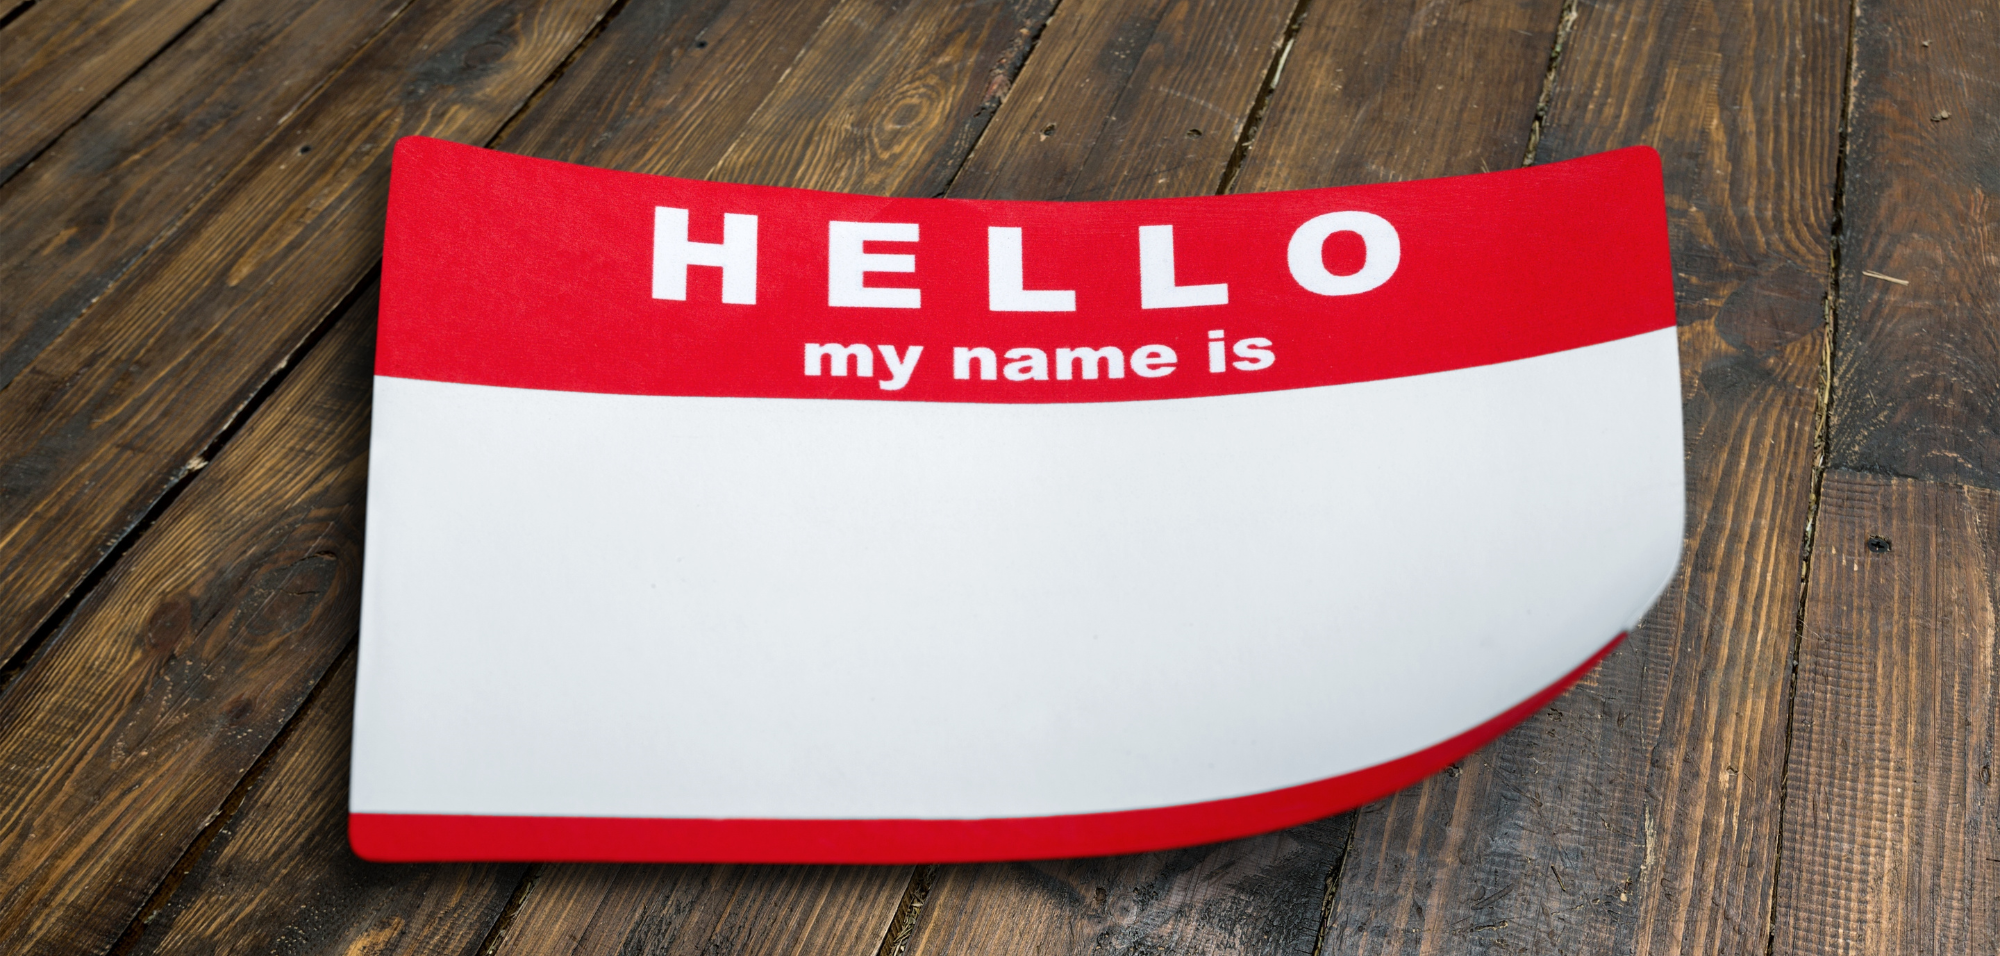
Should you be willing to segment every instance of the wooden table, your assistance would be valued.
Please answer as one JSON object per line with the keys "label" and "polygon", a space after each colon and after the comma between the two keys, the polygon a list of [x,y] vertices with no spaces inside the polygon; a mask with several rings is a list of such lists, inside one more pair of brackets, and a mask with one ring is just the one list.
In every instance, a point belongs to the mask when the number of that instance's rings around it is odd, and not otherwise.
{"label": "wooden table", "polygon": [[[2000,501],[2000,8],[1957,0],[1490,0],[974,0],[5,0],[0,3],[0,840],[0,953],[798,953],[1973,953],[2000,947],[2000,811],[1992,772],[2000,682],[1995,650]],[[883,868],[361,864],[344,844],[345,778],[362,540],[372,334],[389,145],[417,133],[608,168],[881,194],[1093,200],[1297,188],[1483,172],[1647,142],[1664,156],[1681,321],[1690,498],[1686,565],[1644,627],[1581,686],[1461,766],[1356,813],[1237,843],[1135,857],[1028,864]]]}

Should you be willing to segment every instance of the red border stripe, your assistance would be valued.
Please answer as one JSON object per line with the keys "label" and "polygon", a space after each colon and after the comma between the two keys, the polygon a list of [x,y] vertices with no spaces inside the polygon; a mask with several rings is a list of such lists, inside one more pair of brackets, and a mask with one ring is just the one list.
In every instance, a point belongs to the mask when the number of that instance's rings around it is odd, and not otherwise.
{"label": "red border stripe", "polygon": [[[1102,402],[1171,399],[1339,385],[1490,365],[1610,342],[1674,326],[1674,295],[1659,156],[1644,146],[1514,170],[1436,180],[1269,193],[1097,202],[1049,202],[892,198],[688,180],[582,167],[411,136],[396,145],[385,236],[376,374],[442,382],[609,394],[996,403]],[[1401,262],[1381,287],[1354,295],[1318,295],[1292,278],[1288,246],[1300,225],[1331,211],[1366,212],[1394,225]],[[689,209],[689,242],[720,242],[725,215],[757,216],[755,304],[720,301],[720,268],[692,266],[685,300],[652,298],[655,209]],[[912,256],[914,272],[868,273],[879,286],[919,290],[920,309],[829,306],[829,221],[908,224],[922,241],[881,244],[880,252]],[[1073,290],[1075,312],[993,312],[989,296],[989,227],[1022,228],[1033,288]],[[1227,304],[1146,309],[1140,290],[1138,230],[1149,225],[1172,225],[1180,281],[1228,285]],[[1078,348],[1177,356],[1155,375],[1091,366],[1065,381],[1061,352]],[[1323,244],[1328,269],[1360,268],[1365,244],[1345,232]],[[858,348],[871,371],[820,356],[805,373],[809,345]],[[958,380],[954,356],[957,348],[992,350],[983,371]],[[1018,381],[998,369],[1017,348],[1054,363],[1038,374],[1024,364]],[[902,384],[890,386],[887,348],[911,362]],[[1210,359],[1211,332],[1231,349]]]}
{"label": "red border stripe", "polygon": [[1056,816],[957,820],[903,819],[674,819],[350,813],[350,843],[359,857],[378,862],[480,861],[686,862],[878,864],[1034,859],[1133,853],[1233,839],[1280,829],[1348,810],[1400,790],[1459,760],[1541,709],[1593,668],[1625,638],[1623,632],[1579,667],[1528,699],[1479,726],[1426,749],[1378,765],[1307,784],[1247,796],[1161,808]]}

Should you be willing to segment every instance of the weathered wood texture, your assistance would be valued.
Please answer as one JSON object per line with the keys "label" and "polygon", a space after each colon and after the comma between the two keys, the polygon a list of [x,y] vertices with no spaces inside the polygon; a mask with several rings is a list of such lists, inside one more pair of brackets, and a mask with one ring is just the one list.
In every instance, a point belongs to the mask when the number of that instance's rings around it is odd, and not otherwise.
{"label": "weathered wood texture", "polygon": [[[137,791],[144,798],[121,806],[30,798],[44,844],[18,846],[11,859],[31,876],[96,873],[70,851],[91,853],[114,888],[81,921],[55,885],[25,886],[13,902],[38,943],[55,952],[98,951],[188,843],[350,635],[355,593],[320,595],[348,625],[336,635],[274,632],[263,639],[256,661],[176,659],[200,665],[204,684],[183,696],[64,695],[65,662],[82,657],[141,674],[158,663],[120,644],[115,621],[147,613],[158,592],[107,589],[88,600],[78,622],[110,618],[101,636],[73,622],[24,673],[5,700],[23,711],[18,725],[114,726],[132,721],[229,731],[228,739],[197,738],[166,757],[177,773],[140,781],[158,769],[73,735],[12,741],[0,735],[0,754],[39,771],[41,783],[72,789]],[[271,784],[260,784],[201,855],[138,945],[164,952],[256,938],[316,947],[340,939],[378,951],[460,951],[483,940],[516,882],[511,867],[437,872],[363,866],[345,855],[344,828],[325,819],[328,807],[344,807],[344,791],[324,749],[340,742],[309,715],[273,760]],[[366,431],[317,434],[310,423],[266,423],[300,401],[364,418],[374,292],[370,289],[277,393],[114,574],[145,566],[170,522],[211,529],[175,555],[190,569],[254,570],[255,563],[227,556],[237,537],[289,540],[316,531],[295,508],[256,509],[264,493],[235,484],[225,464],[251,454],[261,461],[238,469],[316,475],[349,472],[351,480],[315,499],[320,510],[345,509],[358,521]],[[739,3],[727,11],[645,2],[632,4],[630,26],[613,26],[511,133],[516,140],[548,127],[553,145],[573,141],[560,122],[568,87],[630,77],[633,54],[659,52],[662,32],[686,41],[722,55],[681,62],[680,88],[702,94],[750,94],[763,103],[822,100],[855,76],[852,65],[822,54],[802,42],[788,50],[746,42],[796,7],[772,2]],[[911,114],[857,94],[848,120],[894,116],[878,143],[902,136],[910,166],[956,166],[966,147],[965,124],[989,112],[990,65],[1014,62],[1038,8],[998,5],[935,9],[918,18],[895,6],[846,3],[826,28],[796,34],[822,47],[853,48],[856,30],[917,30],[986,43],[977,63],[958,47],[897,63],[875,63],[865,82],[942,90],[943,104]],[[655,886],[630,876],[585,875],[579,887],[606,887],[643,908],[620,933],[640,939],[663,932],[662,912],[686,947],[714,946],[729,924],[698,931],[678,921],[691,885],[705,885],[720,920],[818,898],[823,907],[845,899],[849,917],[786,924],[770,919],[772,932],[795,931],[809,951],[853,936],[878,946],[908,880],[905,871],[741,870],[722,875],[688,867],[678,884]],[[578,158],[600,161],[659,146],[656,129],[631,124]],[[379,192],[384,169],[360,161],[328,188]],[[275,720],[248,733],[226,720],[253,697]],[[317,760],[328,806],[301,805],[307,782],[290,779]],[[574,897],[529,923],[522,931],[563,933]],[[807,163],[789,176],[844,182],[842,167]],[[321,542],[325,549],[358,547],[358,526],[343,526]],[[721,139],[721,148],[793,135],[773,128]],[[238,210],[238,228],[260,229],[269,209]],[[420,41],[463,48],[465,39],[441,29]],[[233,525],[211,512],[216,500],[242,508]],[[273,851],[272,841],[303,834],[295,856]],[[232,655],[230,637],[216,636],[214,654]],[[592,911],[597,933],[607,932],[607,912]],[[259,442],[283,449],[291,458],[275,461]],[[566,871],[556,870],[546,886],[566,887]],[[341,399],[302,397],[317,389],[338,392]],[[96,835],[95,847],[76,840],[79,831]],[[260,536],[244,528],[257,519],[266,523]]]}
{"label": "weathered wood texture", "polygon": [[205,12],[217,0],[168,0],[138,4],[127,0],[47,0],[25,10],[0,33],[0,182],[14,175],[60,133]]}
{"label": "weathered wood texture", "polygon": [[2000,270],[2000,106],[2000,8],[1933,1],[1863,5],[1856,46],[1857,81],[1846,171],[1841,293],[1829,463],[1834,466],[2000,489]]}
{"label": "weathered wood texture", "polygon": [[1993,760],[1996,734],[1995,601],[2000,591],[2000,317],[2000,218],[1990,198],[2000,191],[2000,132],[1988,115],[2000,102],[1991,71],[2000,57],[2000,15],[1988,7],[1916,2],[1862,7],[1855,44],[1855,82],[1844,187],[1844,228],[1826,476],[1821,491],[1798,667],[1794,730],[1772,945],[1781,953],[1992,952],[2000,943]]}
{"label": "weathered wood texture", "polygon": [[2000,598],[2000,492],[1831,470],[1821,491],[1805,628],[1799,652],[1796,712],[1775,923],[1774,952],[1805,954],[1991,953],[2000,948],[2000,841],[1992,767],[2000,724],[2000,672],[1996,672],[1996,598]]}
{"label": "weathered wood texture", "polygon": [[584,956],[588,954],[646,953],[650,956],[744,956],[781,953],[802,956],[874,956],[889,931],[910,876],[906,867],[567,866],[545,867],[507,927],[495,956]]}
{"label": "weathered wood texture", "polygon": [[349,642],[357,626],[373,314],[365,309],[334,328],[311,356],[82,604],[49,646],[0,696],[0,952],[92,955],[105,952]]}
{"label": "weathered wood texture", "polygon": [[260,146],[190,214],[188,223],[142,258],[115,286],[0,392],[0,557],[0,657],[10,656],[103,556],[184,473],[183,464],[200,454],[341,299],[359,284],[378,261],[390,146],[399,135],[418,133],[478,141],[490,137],[585,34],[609,0],[545,8],[525,0],[482,0],[414,9],[342,67],[279,137]]}
{"label": "weathered wood texture", "polygon": [[364,953],[370,956],[423,953],[433,956],[474,956],[528,867],[521,864],[449,865],[390,865],[361,862],[347,848],[347,775],[354,683],[352,654],[324,680],[321,690],[298,714],[231,818],[225,821],[127,952],[133,956],[187,953]]}
{"label": "weathered wood texture", "polygon": [[1315,952],[1328,880],[1347,839],[1350,817],[1342,816],[1260,837],[1161,853],[1082,860],[945,867],[935,878],[907,951],[912,954],[973,954],[994,951],[994,941],[1005,941],[1005,951],[1044,954],[1151,953],[1254,954],[1310,956]]}
{"label": "weathered wood texture", "polygon": [[0,307],[0,387],[11,380],[116,281],[148,249],[157,244],[261,143],[284,130],[300,106],[339,65],[407,6],[409,0],[273,2],[269,0],[226,0],[73,127],[0,190],[0,248],[10,251],[0,262],[0,287],[8,291]]}
{"label": "weathered wood texture", "polygon": [[1581,4],[1558,65],[1537,159],[1544,162],[1639,143],[1653,144],[1663,155],[1680,315],[1689,477],[1688,553],[1661,603],[1621,650],[1558,702],[1462,765],[1361,814],[1335,899],[1325,952],[1763,952],[1767,943],[1787,711],[1788,675],[1809,502],[1847,21],[1846,6],[1822,0],[1767,4]]}
{"label": "weathered wood texture", "polygon": [[[684,21],[692,25],[662,44],[650,21],[668,11],[625,10],[535,109],[495,145],[507,151],[650,173],[889,195],[930,195],[948,182],[986,125],[1053,5],[1053,0],[1012,0],[946,5],[904,0],[818,0],[800,4],[738,3]],[[591,128],[608,103],[617,108],[608,130]]]}
{"label": "weathered wood texture", "polygon": [[954,198],[1088,200],[1198,195],[1215,192],[1276,56],[1281,52],[1295,3],[1290,0],[1152,0],[1124,3],[1068,2],[1058,11],[998,117],[949,192]]}
{"label": "weathered wood texture", "polygon": [[1316,3],[1309,8],[1270,99],[1265,118],[1231,188],[1238,193],[1399,181],[1475,173],[1519,166],[1526,149],[1563,8],[1562,0],[1507,0],[1482,4],[1386,3]]}

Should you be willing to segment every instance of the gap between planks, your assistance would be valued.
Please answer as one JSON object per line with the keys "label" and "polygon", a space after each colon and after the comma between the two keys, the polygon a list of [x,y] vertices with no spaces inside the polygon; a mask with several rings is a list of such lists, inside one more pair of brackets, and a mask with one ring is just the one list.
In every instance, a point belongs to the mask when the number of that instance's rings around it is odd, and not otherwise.
{"label": "gap between planks", "polygon": [[1799,592],[1786,672],[1784,733],[1780,752],[1776,799],[1775,841],[1770,878],[1770,904],[1767,910],[1766,956],[1774,956],[1784,861],[1785,828],[1790,792],[1790,775],[1797,715],[1798,669],[1811,595],[1811,572],[1830,443],[1832,387],[1843,252],[1845,197],[1851,125],[1859,78],[1856,73],[1859,37],[1860,0],[1850,0],[1840,119],[1838,129],[1829,235],[1826,291],[1823,299],[1819,385],[1816,400],[1813,451],[1806,516],[1800,549]]}
{"label": "gap between planks", "polygon": [[18,4],[0,15],[0,30],[3,30],[36,4],[39,0],[21,0]]}
{"label": "gap between planks", "polygon": [[[45,141],[31,153],[23,157],[10,169],[0,173],[0,186],[27,169],[59,140],[142,73],[166,51],[174,47],[191,31],[209,17],[224,0],[214,0],[169,39],[148,55],[123,77],[105,89],[87,108],[80,110],[72,120],[46,137]],[[39,0],[27,0],[0,17],[0,29],[4,29],[36,5]]]}
{"label": "gap between planks", "polygon": [[1217,196],[1230,192],[1262,126],[1271,100],[1281,80],[1284,68],[1303,24],[1312,0],[1298,0],[1287,22],[1287,26],[1253,104],[1245,120],[1243,128],[1214,191]]}
{"label": "gap between planks", "polygon": [[339,300],[331,311],[320,319],[276,367],[268,379],[239,406],[200,453],[184,464],[146,511],[115,540],[105,554],[21,646],[11,659],[0,664],[0,696],[4,696],[14,679],[36,661],[41,649],[68,624],[78,607],[118,565],[124,557],[180,497],[197,476],[279,388],[292,369],[297,367],[333,326],[379,278],[379,264]]}
{"label": "gap between planks", "polygon": [[[192,473],[201,470],[272,395],[342,316],[374,287],[380,273],[379,263],[328,312],[247,401],[236,410],[225,427],[188,466],[175,475],[158,501],[133,525],[0,674],[0,693],[4,693],[8,680],[34,660],[36,651],[72,617],[74,610],[191,483]],[[109,952],[114,955],[128,951],[140,940],[147,923],[170,897],[222,828],[229,824],[248,793],[262,777],[268,763],[295,728],[298,714],[324,691],[323,673],[302,703],[173,866]],[[484,144],[490,147],[506,138],[630,1],[616,0]],[[494,952],[503,942],[513,916],[540,877],[540,867],[531,867],[514,889],[508,902],[477,950],[484,955]],[[905,946],[928,888],[926,868],[919,868],[904,902],[909,917],[900,909],[884,945]],[[1041,35],[1038,28],[1021,54],[1003,68],[1016,76]],[[982,126],[958,161],[960,169],[986,128]],[[351,643],[342,658],[356,652]],[[340,666],[338,660],[326,673]]]}
{"label": "gap between planks", "polygon": [[510,895],[501,912],[475,952],[480,956],[492,956],[505,941],[506,935],[523,903],[541,879],[543,864],[531,864],[525,870],[520,881]]}
{"label": "gap between planks", "polygon": [[[35,659],[37,650],[62,629],[75,610],[176,499],[186,485],[188,476],[203,469],[277,388],[291,369],[296,366],[379,275],[379,266],[362,277],[277,365],[270,378],[237,408],[214,438],[171,479],[153,504],[126,529],[9,659],[0,662],[0,695],[4,695],[11,681]],[[411,5],[406,3],[299,97],[293,107],[249,153],[285,132],[283,123],[314,100],[368,48],[402,19]],[[125,268],[109,275],[103,289],[74,316],[79,321],[130,269],[177,234],[194,211],[228,179],[220,175],[130,258]],[[132,78],[128,76],[20,167],[22,171],[109,100]],[[136,77],[218,8],[221,2],[212,5],[130,75]],[[0,393],[18,380],[18,374],[0,381]],[[17,15],[39,1],[29,0],[12,15]]]}
{"label": "gap between planks", "polygon": [[[992,115],[997,116],[1011,92],[1013,83],[1037,48],[1045,31],[1062,9],[1062,0],[1053,0],[1046,14],[1034,28],[1018,56],[1005,65],[1009,72],[1008,81],[990,107]],[[991,125],[991,116],[988,121],[981,126],[959,156],[949,178],[930,198],[943,198],[951,192]]]}
{"label": "gap between planks", "polygon": [[[265,775],[270,765],[298,726],[298,719],[325,691],[325,682],[318,680],[301,701],[291,716],[217,809],[214,815],[185,849],[117,940],[106,952],[106,956],[125,956],[139,944],[149,923],[169,902],[221,831],[235,816],[251,790]],[[357,642],[351,640],[328,668],[328,673],[338,670],[357,652]]]}
{"label": "gap between planks", "polygon": [[538,85],[512,114],[499,126],[497,130],[483,145],[488,148],[508,137],[521,121],[543,98],[583,53],[626,8],[632,0],[614,0],[574,47]]}
{"label": "gap between planks", "polygon": [[1349,826],[1340,850],[1333,861],[1326,878],[1317,930],[1311,956],[1323,956],[1326,939],[1332,924],[1335,900],[1338,894],[1345,863],[1353,844],[1356,827]]}
{"label": "gap between planks", "polygon": [[1553,41],[1547,67],[1537,102],[1521,164],[1525,168],[1534,164],[1552,99],[1563,52],[1578,16],[1578,0],[1564,0]]}
{"label": "gap between planks", "polygon": [[[12,679],[34,661],[37,651],[68,622],[78,606],[176,500],[287,379],[334,326],[366,294],[377,287],[381,269],[379,262],[334,305],[241,406],[198,456],[183,469],[137,523],[132,526],[0,672],[0,694],[4,694]],[[140,941],[147,924],[171,896],[222,828],[227,825],[296,726],[299,715],[324,692],[324,678],[357,651],[358,641],[351,643],[315,681],[313,687],[161,881],[106,956],[122,956]],[[580,55],[630,0],[616,0],[557,66],[487,140],[487,146],[500,139]],[[512,916],[539,876],[538,866],[528,869],[477,952],[485,956],[497,949]],[[400,13],[385,24],[379,35],[401,18]]]}
{"label": "gap between planks", "polygon": [[[354,306],[359,297],[380,279],[379,261],[326,313],[276,367],[270,377],[240,405],[213,439],[174,476],[141,518],[122,533],[102,557],[9,660],[0,663],[0,695],[4,695],[12,680],[35,659],[37,651],[68,622],[74,611],[192,481],[194,474],[202,470],[306,357],[338,319]],[[615,0],[589,31],[484,144],[489,147],[503,138],[631,0]],[[367,47],[399,22],[408,9],[407,5],[388,20],[299,101],[302,105],[312,100]],[[218,6],[217,2],[147,60],[147,65],[173,45]],[[135,258],[134,262],[179,229],[178,219]],[[14,15],[38,1],[28,0]],[[99,103],[116,93],[116,86]],[[2,392],[11,382],[0,382]],[[144,71],[144,64],[132,76]]]}

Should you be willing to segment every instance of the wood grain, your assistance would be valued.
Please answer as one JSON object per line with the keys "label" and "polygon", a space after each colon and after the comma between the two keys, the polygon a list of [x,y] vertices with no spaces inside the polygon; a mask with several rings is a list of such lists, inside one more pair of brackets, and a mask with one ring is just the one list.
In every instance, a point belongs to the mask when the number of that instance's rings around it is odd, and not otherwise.
{"label": "wood grain", "polygon": [[1994,952],[2000,945],[2000,805],[1992,770],[2000,724],[2000,670],[1996,670],[1996,598],[2000,598],[2000,492],[1837,471],[1827,472],[1821,493],[1805,628],[1799,652],[1796,712],[1775,919],[1774,951],[1785,953],[1901,954]]}
{"label": "wood grain", "polygon": [[1481,4],[1390,3],[1386,4],[1317,4],[1309,8],[1268,107],[1267,115],[1231,188],[1240,193],[1410,180],[1512,168],[1521,163],[1563,7],[1561,0],[1508,0]]}
{"label": "wood grain", "polygon": [[879,195],[935,195],[949,183],[1006,93],[1032,38],[1054,5],[1053,0],[991,0],[978,4],[944,5],[913,0],[848,2],[836,7],[818,34],[746,123],[742,133],[703,178],[722,181],[790,185]]}
{"label": "wood grain", "polygon": [[133,956],[163,956],[178,953],[365,953],[369,956],[416,954],[474,956],[528,867],[522,864],[394,865],[365,863],[352,855],[347,846],[347,784],[355,669],[351,653],[324,680],[319,693],[300,711],[233,815],[222,824],[171,895],[149,919],[127,952]]}
{"label": "wood grain", "polygon": [[592,866],[568,865],[545,867],[508,927],[495,956],[524,956],[644,953],[656,956],[746,956],[781,953],[802,956],[874,956],[889,928],[911,873],[906,867]]}
{"label": "wood grain", "polygon": [[[484,938],[516,883],[514,868],[473,869],[370,867],[346,857],[340,829],[327,822],[328,807],[344,807],[344,796],[308,801],[307,773],[317,760],[320,789],[335,788],[326,751],[345,738],[313,723],[327,708],[320,702],[274,757],[268,776],[220,831],[155,920],[138,936],[138,952],[168,952],[273,940],[273,946],[356,947],[372,952],[460,951]],[[608,938],[649,951],[742,951],[797,946],[809,951],[868,951],[878,947],[908,883],[909,869],[593,868],[546,869],[525,896],[507,945],[540,951],[567,939],[580,948]],[[756,31],[797,8],[764,0],[723,8],[640,2],[615,21],[511,131],[506,141],[554,146],[579,136],[566,111],[578,88],[601,90],[632,79],[635,53],[655,54],[667,37],[669,63],[636,86],[712,101],[751,95],[751,104],[835,96],[854,67],[814,51],[814,46],[853,47],[854,36],[843,31],[801,30],[790,51]],[[983,102],[960,92],[985,89],[988,77],[954,59],[908,61],[902,69],[878,68],[875,77],[900,89],[913,83],[944,91],[953,107],[928,113],[922,126],[901,127],[918,154],[932,150],[954,167],[952,136],[938,131],[962,128]],[[920,20],[920,25],[960,37],[986,35],[1003,47],[1019,34],[1018,7],[957,8],[972,19]],[[566,157],[586,160],[630,158],[661,146],[659,130],[628,121],[613,135]],[[312,362],[346,347],[337,337],[353,327],[372,328],[372,290],[312,353]],[[179,704],[174,719],[199,720],[235,690],[226,684],[244,673]],[[363,455],[362,435],[332,439],[298,435],[304,451],[325,456]],[[317,646],[295,642],[267,667],[324,668]],[[843,6],[842,29],[851,31],[863,13],[881,18],[884,29],[903,16],[896,7]],[[776,55],[818,65],[768,71],[760,87],[752,67]],[[709,155],[718,156],[749,138],[790,136],[782,130],[745,133],[743,123]],[[157,826],[171,830],[193,816],[184,806],[160,806]],[[809,185],[838,173],[809,163],[790,176]],[[120,772],[86,756],[69,777]],[[665,125],[680,121],[670,100],[650,111]],[[307,848],[291,855],[273,849],[297,833]],[[261,413],[225,454],[234,453],[264,418]],[[349,367],[364,395],[366,361]],[[720,56],[685,57],[696,41]],[[934,157],[905,154],[910,166],[928,165]],[[220,461],[194,488],[206,488],[221,469]],[[54,653],[76,653],[66,634]],[[280,387],[278,403],[296,387],[293,378]],[[229,771],[214,770],[215,784],[226,787]],[[248,502],[256,494],[239,490],[229,493]],[[123,820],[94,825],[122,831]],[[720,120],[695,129],[731,128]],[[775,166],[761,174],[784,178]],[[80,815],[75,807],[51,815]]]}
{"label": "wood grain", "polygon": [[1865,6],[1856,43],[1857,75],[1846,177],[1841,292],[1829,461],[1833,466],[2000,489],[2000,273],[2000,125],[1995,63],[2000,61],[2000,12],[1988,5],[1932,1]]}
{"label": "wood grain", "polygon": [[1139,2],[1068,2],[1058,11],[1003,110],[950,189],[958,198],[1072,200],[1201,195],[1215,191],[1257,98],[1268,68],[1280,51],[1295,4],[1286,0],[1143,0]]}
{"label": "wood grain", "polygon": [[[1996,333],[2000,223],[1992,198],[2000,189],[1991,63],[2000,50],[1994,10],[1915,2],[1863,8],[1854,45],[1855,81],[1844,187],[1844,227],[1827,472],[1821,493],[1798,668],[1796,709],[1773,946],[1797,953],[1983,952],[2000,946],[1992,767],[1996,729],[1995,586],[2000,564],[2000,341]],[[1913,482],[1840,468],[1925,479]]]}
{"label": "wood grain", "polygon": [[417,133],[477,141],[490,137],[591,27],[606,0],[547,9],[529,0],[476,0],[415,9],[349,61],[280,137],[265,144],[190,214],[189,223],[139,261],[123,280],[0,392],[0,608],[0,657],[9,656],[168,488],[185,477],[184,464],[201,453],[249,399],[378,261],[390,146],[401,135]]}
{"label": "wood grain", "polygon": [[94,955],[105,951],[349,642],[357,629],[373,315],[365,308],[336,327],[77,610],[62,631],[0,697],[0,952]]}
{"label": "wood grain", "polygon": [[1229,953],[1310,956],[1315,952],[1328,878],[1347,840],[1350,817],[1342,816],[1260,837],[1160,853],[1070,861],[1006,863],[944,868],[936,877],[907,952],[914,954],[971,954],[991,951],[994,940],[1005,940],[1008,951],[1040,953]]}
{"label": "wood grain", "polygon": [[50,142],[213,5],[217,0],[166,0],[144,3],[127,0],[47,0],[23,11],[0,35],[0,182],[13,176]]}
{"label": "wood grain", "polygon": [[714,1],[688,3],[636,0],[620,12],[532,107],[494,140],[494,147],[513,153],[661,175],[698,176],[713,168],[821,27],[838,0],[799,0],[790,4]]}
{"label": "wood grain", "polygon": [[0,262],[0,287],[8,291],[0,312],[0,387],[6,384],[114,283],[148,249],[157,244],[259,144],[282,131],[299,106],[364,43],[405,8],[410,0],[246,2],[231,0],[221,4],[51,145],[31,166],[0,188],[0,248],[10,251]]}
{"label": "wood grain", "polygon": [[1688,548],[1680,574],[1633,637],[1577,688],[1464,764],[1361,814],[1335,901],[1326,952],[1764,953],[1768,938],[1791,651],[1809,499],[1847,11],[1841,4],[1811,0],[1769,5],[1723,0],[1706,4],[1581,4],[1560,63],[1537,157],[1544,162],[1641,142],[1662,153],[1680,317],[1689,487]]}
{"label": "wood grain", "polygon": [[[496,145],[508,151],[648,173],[892,195],[929,195],[948,182],[987,123],[1053,3],[1035,0],[943,5],[897,0],[823,1],[788,5],[738,3],[680,21],[685,25],[662,44],[649,18],[660,13],[627,9],[532,113]],[[618,115],[604,131],[592,132],[605,103],[618,104]]]}

